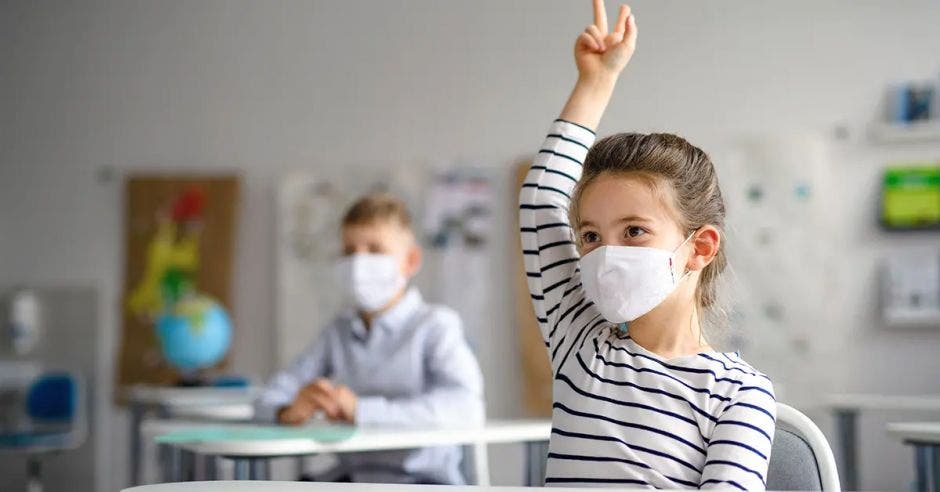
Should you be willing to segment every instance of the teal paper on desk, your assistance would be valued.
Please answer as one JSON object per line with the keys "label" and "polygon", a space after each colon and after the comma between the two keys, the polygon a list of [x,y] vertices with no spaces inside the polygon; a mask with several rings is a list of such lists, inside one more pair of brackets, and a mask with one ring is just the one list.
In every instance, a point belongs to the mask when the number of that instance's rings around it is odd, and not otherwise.
{"label": "teal paper on desk", "polygon": [[322,426],[300,427],[287,427],[271,426],[238,428],[210,427],[182,430],[173,432],[159,436],[155,439],[158,443],[177,443],[211,441],[273,440],[282,439],[310,439],[321,442],[332,442],[346,440],[355,435],[355,427],[344,425],[326,425]]}

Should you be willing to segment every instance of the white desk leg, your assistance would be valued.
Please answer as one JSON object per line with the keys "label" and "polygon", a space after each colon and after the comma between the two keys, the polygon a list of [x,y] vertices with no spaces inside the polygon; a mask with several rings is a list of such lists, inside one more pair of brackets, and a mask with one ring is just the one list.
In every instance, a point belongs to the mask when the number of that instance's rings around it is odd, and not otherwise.
{"label": "white desk leg", "polygon": [[938,458],[937,447],[931,444],[913,443],[915,454],[915,464],[916,470],[914,490],[927,492],[928,491],[936,492],[940,491],[940,476],[938,468]]}
{"label": "white desk leg", "polygon": [[162,475],[160,482],[163,483],[178,482],[183,480],[182,463],[183,459],[182,455],[183,453],[181,449],[171,444],[160,444],[158,447],[159,460],[161,465]]}
{"label": "white desk leg", "polygon": [[233,479],[236,480],[249,480],[251,473],[251,463],[249,458],[236,457],[232,459],[234,464]]}
{"label": "white desk leg", "polygon": [[472,445],[474,457],[474,461],[476,481],[476,486],[488,487],[490,484],[490,477],[488,465],[488,460],[487,443],[484,441],[477,441]]}
{"label": "white desk leg", "polygon": [[840,467],[843,478],[843,485],[846,490],[859,490],[858,461],[857,429],[858,411],[855,409],[847,409],[836,409],[834,412],[838,429],[841,460]]}
{"label": "white desk leg", "polygon": [[213,455],[205,456],[204,457],[206,476],[206,480],[219,480],[218,460],[219,461],[217,457]]}
{"label": "white desk leg", "polygon": [[234,480],[270,480],[270,459],[267,457],[232,457],[234,464]]}
{"label": "white desk leg", "polygon": [[141,448],[141,427],[144,411],[143,405],[138,402],[132,401],[128,404],[129,416],[129,430],[130,476],[130,485],[135,486],[140,484]]}
{"label": "white desk leg", "polygon": [[206,481],[217,480],[218,474],[216,464],[216,457],[213,455],[194,454],[193,455],[193,479],[199,481]]}
{"label": "white desk leg", "polygon": [[526,454],[526,485],[532,487],[543,487],[546,473],[546,464],[548,449],[548,441],[528,441],[524,443]]}
{"label": "white desk leg", "polygon": [[27,492],[43,492],[43,486],[40,457],[31,453],[27,455],[27,486],[26,488]]}

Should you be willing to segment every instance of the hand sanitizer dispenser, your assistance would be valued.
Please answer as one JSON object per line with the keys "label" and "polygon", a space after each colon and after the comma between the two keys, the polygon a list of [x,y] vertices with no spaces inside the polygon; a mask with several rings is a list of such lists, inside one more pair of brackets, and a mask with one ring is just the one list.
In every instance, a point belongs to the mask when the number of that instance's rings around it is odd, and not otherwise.
{"label": "hand sanitizer dispenser", "polygon": [[10,298],[8,328],[14,353],[18,355],[27,355],[34,349],[40,338],[40,305],[37,295],[31,290],[23,289],[14,292]]}

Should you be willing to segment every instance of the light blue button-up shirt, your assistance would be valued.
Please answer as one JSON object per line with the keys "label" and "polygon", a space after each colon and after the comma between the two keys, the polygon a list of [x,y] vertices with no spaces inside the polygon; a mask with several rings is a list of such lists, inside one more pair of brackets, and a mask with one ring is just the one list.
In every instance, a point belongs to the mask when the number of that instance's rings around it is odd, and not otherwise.
{"label": "light blue button-up shirt", "polygon": [[[262,391],[256,403],[256,419],[273,422],[279,408],[291,403],[300,389],[317,378],[324,377],[347,386],[358,395],[355,424],[366,426],[423,426],[470,425],[484,421],[483,383],[480,368],[465,339],[459,317],[452,309],[426,303],[416,288],[411,288],[397,304],[375,319],[369,329],[353,309],[342,313],[289,366],[275,375]],[[459,470],[461,451],[459,447],[449,446],[414,450],[349,453],[339,454],[340,473],[348,473],[355,482],[428,482],[458,484],[465,482]]]}

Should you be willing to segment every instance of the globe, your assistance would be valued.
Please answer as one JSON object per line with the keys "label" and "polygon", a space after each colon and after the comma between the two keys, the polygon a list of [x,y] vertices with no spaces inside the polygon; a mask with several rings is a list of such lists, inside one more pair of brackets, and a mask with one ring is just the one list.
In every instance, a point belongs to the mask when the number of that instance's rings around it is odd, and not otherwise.
{"label": "globe", "polygon": [[157,335],[165,360],[172,366],[184,374],[215,365],[224,357],[230,345],[232,332],[230,320],[226,312],[217,302],[206,296],[194,295],[183,299],[175,303],[156,320]]}

